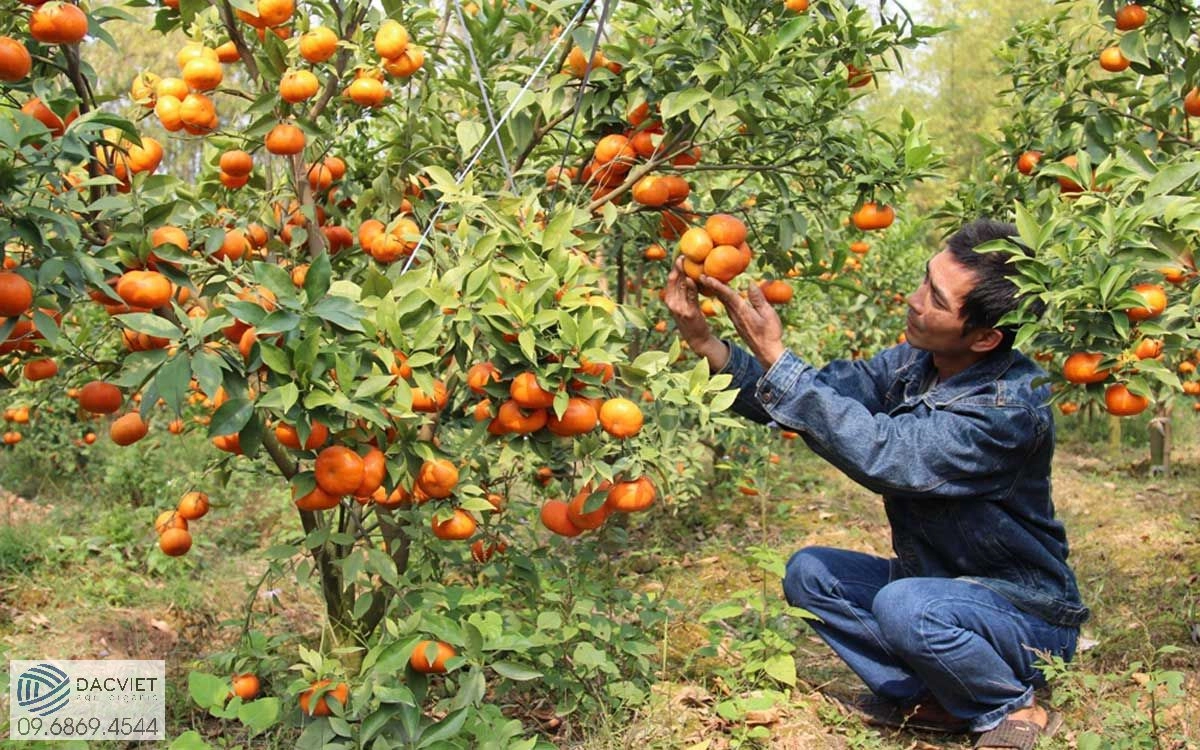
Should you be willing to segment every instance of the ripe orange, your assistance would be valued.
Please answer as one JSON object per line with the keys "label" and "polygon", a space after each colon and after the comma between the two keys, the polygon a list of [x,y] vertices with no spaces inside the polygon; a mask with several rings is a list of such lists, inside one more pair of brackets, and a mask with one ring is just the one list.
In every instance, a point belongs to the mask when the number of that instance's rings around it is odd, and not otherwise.
{"label": "ripe orange", "polygon": [[148,432],[148,426],[142,419],[138,412],[130,412],[114,420],[110,427],[110,436],[114,443],[121,446],[128,446],[142,439]]}
{"label": "ripe orange", "polygon": [[583,531],[572,522],[568,516],[568,504],[561,500],[554,499],[546,502],[541,509],[540,518],[544,526],[551,531],[562,536],[573,537],[578,536]]}
{"label": "ripe orange", "polygon": [[1107,411],[1116,416],[1132,416],[1140,413],[1148,407],[1150,401],[1145,397],[1136,395],[1129,391],[1126,385],[1121,383],[1117,383],[1108,387],[1105,392],[1105,402]]}
{"label": "ripe orange", "polygon": [[567,437],[583,434],[589,432],[594,429],[598,422],[598,414],[589,399],[574,397],[569,399],[561,418],[550,412],[548,416],[547,428],[555,435]]}
{"label": "ripe orange", "polygon": [[306,511],[318,511],[331,509],[337,507],[340,503],[340,496],[326,492],[319,486],[315,486],[311,492],[299,497],[295,497],[295,488],[293,488],[294,503],[299,510]]}
{"label": "ripe orange", "polygon": [[354,492],[362,482],[364,473],[363,459],[347,446],[335,445],[324,449],[317,456],[314,467],[316,483],[322,490],[331,495],[342,496]]}
{"label": "ripe orange", "polygon": [[1140,293],[1145,300],[1145,306],[1126,309],[1126,314],[1131,321],[1143,321],[1158,317],[1166,309],[1167,299],[1164,288],[1159,284],[1141,283],[1133,287],[1134,291]]}
{"label": "ripe orange", "polygon": [[235,674],[231,680],[232,693],[244,701],[248,701],[253,699],[258,696],[261,688],[260,681],[258,677],[252,673]]}
{"label": "ripe orange", "polygon": [[177,510],[166,510],[157,515],[153,525],[155,532],[160,535],[168,529],[178,529],[187,530],[188,526],[187,520],[180,515]]}
{"label": "ripe orange", "polygon": [[809,0],[785,0],[784,5],[787,10],[797,13],[802,13],[808,10],[809,4]]}
{"label": "ripe orange", "polygon": [[29,32],[34,39],[45,44],[75,44],[83,40],[87,33],[88,19],[86,15],[78,6],[65,2],[55,2],[40,6],[34,10],[29,19]]}
{"label": "ripe orange", "polygon": [[312,72],[307,70],[288,70],[281,78],[279,88],[281,98],[290,103],[296,103],[307,100],[316,94],[320,88],[320,82]]}
{"label": "ripe orange", "polygon": [[178,504],[177,509],[179,516],[187,520],[196,520],[206,515],[209,509],[209,499],[206,493],[195,491],[190,491],[183,495]]}
{"label": "ripe orange", "polygon": [[184,251],[188,250],[189,246],[189,241],[185,232],[178,227],[170,225],[164,225],[153,230],[150,237],[152,246],[156,248],[165,244],[172,244]]}
{"label": "ripe orange", "polygon": [[425,59],[424,50],[411,44],[399,57],[385,61],[384,67],[388,74],[401,78],[406,78],[411,76],[423,67]]}
{"label": "ripe orange", "polygon": [[1063,366],[1063,376],[1069,382],[1077,384],[1089,384],[1102,382],[1108,377],[1109,369],[1098,369],[1098,365],[1104,358],[1102,353],[1077,352],[1070,355],[1066,360]]}
{"label": "ripe orange", "polygon": [[467,383],[470,390],[477,395],[486,395],[486,386],[491,382],[500,382],[500,371],[490,362],[481,362],[475,364],[468,370],[467,377]]}
{"label": "ripe orange", "polygon": [[1018,157],[1017,166],[1019,172],[1026,175],[1031,175],[1035,169],[1042,155],[1039,151],[1027,150]]}
{"label": "ripe orange", "polygon": [[[455,649],[448,644],[440,641],[422,640],[417,643],[410,657],[409,664],[415,671],[423,673],[446,673],[446,662],[457,656]],[[431,652],[435,655],[433,659],[428,658]]]}
{"label": "ripe orange", "polygon": [[409,34],[404,26],[394,19],[387,19],[382,22],[374,37],[374,48],[381,58],[388,59],[395,59],[401,56],[407,49],[410,39]]}
{"label": "ripe orange", "polygon": [[231,40],[218,45],[215,49],[218,61],[225,64],[230,64],[240,61],[240,53],[235,42]]}
{"label": "ripe orange", "polygon": [[487,562],[497,553],[503,553],[507,548],[507,544],[503,541],[494,543],[486,544],[482,538],[474,542],[471,546],[471,553],[473,559],[482,564]]}
{"label": "ripe orange", "polygon": [[1130,64],[1130,60],[1124,56],[1121,50],[1118,46],[1111,46],[1101,51],[1099,58],[1100,66],[1105,70],[1111,72],[1121,72],[1128,68]]}
{"label": "ripe orange", "polygon": [[1155,339],[1145,338],[1140,341],[1135,350],[1135,356],[1139,359],[1146,359],[1159,357],[1163,349],[1163,341]]}
{"label": "ripe orange", "polygon": [[377,107],[385,101],[388,95],[387,87],[383,82],[367,77],[361,77],[354,80],[347,88],[345,92],[347,97],[361,106],[368,107]]}
{"label": "ripe orange", "polygon": [[490,434],[529,434],[537,431],[545,427],[548,421],[548,410],[544,408],[529,410],[524,410],[511,398],[501,404],[495,417],[489,425],[488,430]]}
{"label": "ripe orange", "polygon": [[749,265],[752,255],[744,243],[740,246],[726,245],[718,245],[706,256],[703,266],[704,274],[721,281],[727,283],[744,271]]}
{"label": "ripe orange", "polygon": [[647,247],[643,254],[643,258],[646,260],[653,261],[664,260],[667,256],[667,251],[660,245],[655,243]]}
{"label": "ripe orange", "polygon": [[232,176],[238,177],[248,175],[252,171],[253,165],[253,158],[248,152],[241,150],[228,150],[221,154],[219,161],[219,166],[220,170]]}
{"label": "ripe orange", "polygon": [[1200,117],[1200,88],[1191,88],[1184,97],[1183,104],[1184,110],[1187,115],[1194,117]]}
{"label": "ripe orange", "polygon": [[476,531],[477,523],[473,516],[465,510],[455,509],[452,517],[439,523],[436,516],[431,520],[432,531],[437,538],[445,540],[464,540],[470,538]]}
{"label": "ripe orange", "polygon": [[175,290],[173,285],[167,277],[160,273],[153,271],[141,271],[135,270],[127,272],[121,276],[116,285],[116,290],[119,296],[129,305],[150,309],[154,309],[168,305]]}
{"label": "ripe orange", "polygon": [[25,364],[23,370],[23,374],[26,379],[32,381],[37,381],[46,379],[52,377],[58,373],[58,364],[54,359],[46,358],[31,361]]}
{"label": "ripe orange", "polygon": [[867,231],[886,228],[894,222],[894,209],[890,206],[865,201],[858,210],[853,213],[851,219],[856,228],[863,231]]}
{"label": "ripe orange", "polygon": [[100,381],[93,381],[82,387],[79,393],[79,404],[86,411],[99,414],[110,414],[118,410],[124,401],[121,391],[114,385]]}
{"label": "ripe orange", "polygon": [[760,288],[766,300],[772,304],[785,304],[791,300],[793,295],[793,289],[787,282],[777,279],[775,280],[765,281],[760,284]]}
{"label": "ripe orange", "polygon": [[649,478],[644,476],[635,480],[616,483],[610,490],[606,502],[607,507],[614,511],[629,512],[636,512],[645,510],[652,506],[656,499],[656,488]]}
{"label": "ripe orange", "polygon": [[272,128],[265,138],[265,146],[269,152],[278,155],[290,155],[302,152],[305,146],[306,139],[302,130],[296,126],[289,123],[280,123]]}
{"label": "ripe orange", "polygon": [[159,535],[158,542],[160,548],[167,556],[180,556],[186,553],[190,549],[192,542],[191,535],[187,530],[179,528],[167,528]]}
{"label": "ripe orange", "polygon": [[[603,525],[611,511],[607,506],[606,501],[602,503],[592,511],[585,511],[585,506],[588,499],[593,493],[593,488],[590,483],[584,485],[567,506],[567,517],[572,524],[581,530],[593,530]],[[597,491],[602,492],[609,489],[612,484],[605,480],[599,487]]]}
{"label": "ripe orange", "polygon": [[32,306],[34,295],[32,286],[23,276],[11,271],[2,271],[0,275],[0,316],[7,317],[17,317],[29,310]]}
{"label": "ripe orange", "polygon": [[747,229],[744,223],[736,217],[726,214],[714,214],[707,219],[704,229],[712,240],[714,246],[727,245],[737,246],[746,240]]}
{"label": "ripe orange", "polygon": [[201,91],[209,91],[218,87],[223,79],[223,71],[219,60],[198,57],[188,61],[181,71],[181,76],[192,90]]}
{"label": "ripe orange", "polygon": [[613,436],[622,439],[630,437],[637,434],[643,425],[644,417],[637,404],[626,398],[619,397],[606,400],[601,407],[599,413],[599,418],[602,429]]}
{"label": "ripe orange", "polygon": [[636,157],[636,152],[626,136],[619,134],[609,134],[598,141],[593,154],[594,161],[601,165],[615,162],[619,164],[630,164]]}
{"label": "ripe orange", "polygon": [[1130,3],[1118,9],[1115,14],[1115,29],[1123,31],[1133,30],[1141,27],[1147,21],[1147,14],[1145,10],[1141,5],[1134,3]]}
{"label": "ripe orange", "polygon": [[554,393],[545,390],[538,384],[536,374],[532,372],[525,372],[516,376],[510,386],[510,394],[513,400],[520,406],[527,409],[540,409],[547,408],[553,405],[555,397]]}
{"label": "ripe orange", "polygon": [[22,80],[29,74],[32,68],[32,58],[24,44],[8,36],[0,36],[0,81],[15,82]]}
{"label": "ripe orange", "polygon": [[436,379],[433,384],[433,395],[426,395],[421,388],[412,388],[412,408],[415,412],[436,413],[444,409],[448,401],[448,392],[445,383]]}
{"label": "ripe orange", "polygon": [[324,62],[334,55],[337,49],[338,38],[332,30],[323,26],[319,26],[312,29],[301,36],[299,42],[299,50],[302,57],[307,61],[313,63]]}
{"label": "ripe orange", "polygon": [[37,97],[31,97],[21,108],[21,112],[35,118],[40,122],[56,137],[61,136],[65,131],[66,123]]}
{"label": "ripe orange", "polygon": [[292,18],[295,7],[294,0],[257,0],[256,8],[258,17],[265,27],[276,27],[282,25]]}
{"label": "ripe orange", "polygon": [[424,462],[419,470],[415,486],[431,498],[442,499],[450,496],[458,483],[459,475],[457,467],[450,461],[446,459],[432,459]]}
{"label": "ripe orange", "polygon": [[639,179],[632,187],[632,194],[633,200],[641,205],[653,207],[660,207],[668,203],[670,196],[669,184],[657,175],[648,175]]}
{"label": "ripe orange", "polygon": [[316,691],[329,685],[332,681],[327,679],[317,681],[311,684],[310,688],[302,692],[299,697],[299,704],[303,713],[313,716],[330,716],[333,712],[334,701],[343,706],[348,702],[349,694],[348,685],[344,682],[340,682],[323,694],[321,698],[314,704],[312,699]]}
{"label": "ripe orange", "polygon": [[[278,441],[286,447],[299,450],[300,445],[298,432],[295,427],[280,422],[275,428],[275,435]],[[314,450],[324,444],[329,435],[329,430],[325,425],[319,422],[313,422],[307,439],[304,446],[306,450]]]}
{"label": "ripe orange", "polygon": [[1079,411],[1079,405],[1074,402],[1065,401],[1059,404],[1059,411],[1065,416],[1069,416]]}
{"label": "ripe orange", "polygon": [[714,241],[705,228],[693,227],[684,232],[679,239],[679,251],[686,258],[696,263],[702,263],[715,246]]}
{"label": "ripe orange", "polygon": [[378,447],[370,447],[363,456],[363,478],[358,487],[352,493],[355,498],[370,498],[382,485],[387,473],[386,456]]}

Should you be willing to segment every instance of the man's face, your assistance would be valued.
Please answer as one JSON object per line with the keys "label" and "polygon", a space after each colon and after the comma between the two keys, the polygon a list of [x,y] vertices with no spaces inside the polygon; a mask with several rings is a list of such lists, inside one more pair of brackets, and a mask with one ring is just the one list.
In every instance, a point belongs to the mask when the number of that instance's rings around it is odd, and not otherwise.
{"label": "man's face", "polygon": [[920,286],[907,297],[908,307],[906,334],[907,342],[914,347],[937,354],[962,354],[968,352],[975,338],[974,332],[963,335],[963,320],[960,314],[963,301],[975,284],[974,274],[955,259],[949,251],[943,250],[931,258],[926,267],[926,275]]}

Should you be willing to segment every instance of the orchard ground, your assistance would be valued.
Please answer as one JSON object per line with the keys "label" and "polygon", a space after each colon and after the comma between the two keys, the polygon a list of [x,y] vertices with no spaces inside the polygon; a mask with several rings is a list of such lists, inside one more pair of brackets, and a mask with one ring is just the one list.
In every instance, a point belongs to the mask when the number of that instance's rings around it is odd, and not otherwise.
{"label": "orchard ground", "polygon": [[[887,527],[880,502],[807,452],[799,440],[768,446],[782,458],[748,495],[736,460],[713,462],[709,492],[695,513],[675,515],[665,502],[639,518],[627,549],[609,549],[595,575],[612,577],[613,584],[657,593],[680,604],[659,639],[664,667],[645,704],[602,716],[556,716],[550,702],[504,708],[555,745],[593,750],[638,746],[657,748],[968,748],[970,739],[877,731],[841,714],[821,696],[822,689],[854,689],[858,681],[783,603],[775,570],[793,549],[813,543],[887,553]],[[181,484],[198,478],[189,460],[193,437],[170,442],[137,474],[121,450],[102,441],[91,447],[85,474],[96,482],[47,476],[13,452],[0,463],[0,650],[8,658],[160,658],[168,660],[169,737],[193,728],[217,747],[290,747],[295,738],[279,732],[247,740],[209,717],[187,698],[187,673],[212,670],[205,657],[234,645],[248,596],[266,568],[261,551],[288,531],[293,512],[285,488],[267,483],[250,468],[237,472],[205,521],[205,531],[188,557],[173,560],[158,553],[149,523],[155,494],[176,495]],[[1200,646],[1188,632],[1200,622],[1200,419],[1189,412],[1176,419],[1175,473],[1168,479],[1147,477],[1142,425],[1126,422],[1126,443],[1115,453],[1105,440],[1106,419],[1064,418],[1054,470],[1054,499],[1072,539],[1072,557],[1085,598],[1095,613],[1083,632],[1091,644],[1054,683],[1053,700],[1067,716],[1066,730],[1041,748],[1087,747],[1089,732],[1116,747],[1185,748],[1200,744]],[[253,597],[255,610],[273,612],[275,625],[311,643],[319,641],[324,607],[312,591],[288,582],[272,582]],[[795,686],[787,686],[760,669],[777,636],[795,645]],[[1167,685],[1182,673],[1182,695]],[[263,691],[292,701],[269,683]],[[130,493],[144,497],[139,507],[129,502]],[[553,546],[575,542],[545,538]]]}

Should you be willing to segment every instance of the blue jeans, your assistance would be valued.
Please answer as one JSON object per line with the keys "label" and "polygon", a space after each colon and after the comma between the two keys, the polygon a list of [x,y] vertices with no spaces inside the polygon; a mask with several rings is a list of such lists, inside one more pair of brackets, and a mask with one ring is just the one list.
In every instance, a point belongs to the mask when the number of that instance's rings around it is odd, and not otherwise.
{"label": "blue jeans", "polygon": [[994,727],[1009,713],[1032,702],[1034,688],[1045,682],[1035,666],[1040,651],[1070,659],[1074,654],[1079,628],[1055,625],[1020,610],[987,587],[962,578],[900,578],[894,561],[858,552],[810,546],[795,553],[788,562],[783,587],[788,602],[821,618],[811,626],[876,695],[907,705],[931,695],[951,714],[968,721],[971,731],[980,732]]}

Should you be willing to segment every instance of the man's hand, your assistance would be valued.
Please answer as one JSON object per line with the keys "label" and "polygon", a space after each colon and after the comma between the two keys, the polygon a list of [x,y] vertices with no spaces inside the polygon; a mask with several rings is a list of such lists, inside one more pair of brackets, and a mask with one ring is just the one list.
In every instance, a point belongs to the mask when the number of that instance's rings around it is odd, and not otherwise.
{"label": "man's hand", "polygon": [[748,292],[749,301],[745,300],[734,290],[717,279],[702,274],[699,282],[709,289],[723,303],[732,323],[764,369],[769,369],[786,350],[782,342],[782,324],[776,312],[766,300],[759,287],[755,283],[750,284]]}
{"label": "man's hand", "polygon": [[708,359],[712,371],[720,370],[728,360],[728,349],[723,342],[713,334],[699,306],[697,286],[682,270],[682,257],[676,259],[668,277],[665,296],[665,302],[671,315],[675,321],[680,334],[694,352]]}

